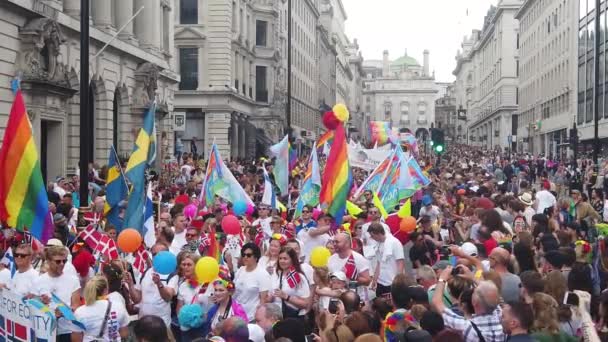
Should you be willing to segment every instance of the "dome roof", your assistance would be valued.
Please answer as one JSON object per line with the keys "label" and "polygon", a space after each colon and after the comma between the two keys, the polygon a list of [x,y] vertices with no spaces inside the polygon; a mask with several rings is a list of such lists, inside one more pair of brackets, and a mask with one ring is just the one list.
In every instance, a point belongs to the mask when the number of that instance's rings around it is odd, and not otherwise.
{"label": "dome roof", "polygon": [[416,59],[406,54],[406,55],[403,56],[397,59],[391,63],[391,66],[420,66],[420,65]]}

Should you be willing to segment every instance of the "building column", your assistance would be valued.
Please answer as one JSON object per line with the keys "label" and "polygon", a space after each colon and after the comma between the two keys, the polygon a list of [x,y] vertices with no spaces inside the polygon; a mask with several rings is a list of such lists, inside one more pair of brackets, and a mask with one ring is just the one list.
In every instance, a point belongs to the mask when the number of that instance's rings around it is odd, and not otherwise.
{"label": "building column", "polygon": [[236,91],[238,93],[240,92],[239,89],[241,83],[239,79],[241,74],[240,70],[240,56],[238,52],[235,52],[234,57],[234,62],[233,66],[234,68],[233,72],[235,81],[239,80],[238,85],[238,87],[236,83],[238,82],[234,82],[232,86],[237,88]]}
{"label": "building column", "polygon": [[251,63],[250,64],[250,85],[252,89],[251,99],[252,98],[255,102],[256,96],[256,69],[255,64]]}
{"label": "building column", "polygon": [[238,158],[239,156],[239,127],[238,120],[235,118],[239,115],[238,114],[230,121],[234,122],[232,124],[231,139],[230,143],[231,151],[231,157],[234,158]]}
{"label": "building column", "polygon": [[[116,5],[114,9],[115,13],[114,13],[116,20],[116,28],[119,29],[129,21],[134,13],[133,0],[118,0],[114,2]],[[133,32],[133,21],[126,25],[124,29],[119,34],[119,38],[125,40],[130,40],[134,39]]]}
{"label": "building column", "polygon": [[244,118],[243,124],[240,129],[239,146],[239,152],[238,157],[242,158],[246,157],[246,144],[247,140],[246,133],[247,129],[246,118]]}
{"label": "building column", "polygon": [[[248,73],[247,75],[248,64],[249,64],[245,56],[243,56],[242,61],[242,77],[241,90],[243,90],[243,85],[247,85],[248,81]],[[245,97],[247,93],[247,91],[246,87],[242,92]]]}
{"label": "building column", "polygon": [[68,15],[75,18],[79,18],[80,16],[80,0],[64,0],[63,3],[64,12]]}
{"label": "building column", "polygon": [[149,49],[159,51],[160,49],[160,27],[159,23],[160,13],[160,0],[135,0],[135,8],[139,8],[143,6],[145,7],[135,20],[135,34],[140,43],[140,46],[145,49]]}
{"label": "building column", "polygon": [[233,24],[234,32],[236,32],[237,37],[240,32],[240,16],[239,18],[240,10],[240,0],[234,0],[233,5],[234,3],[235,8],[233,9],[235,14],[233,18],[234,22]]}
{"label": "building column", "polygon": [[231,154],[230,145],[228,141],[228,136],[230,128],[231,112],[205,112],[205,151],[210,151],[212,144],[215,142],[223,159],[231,159]]}
{"label": "building column", "polygon": [[112,0],[91,0],[91,10],[93,21],[94,26],[103,29],[107,29],[112,28]]}

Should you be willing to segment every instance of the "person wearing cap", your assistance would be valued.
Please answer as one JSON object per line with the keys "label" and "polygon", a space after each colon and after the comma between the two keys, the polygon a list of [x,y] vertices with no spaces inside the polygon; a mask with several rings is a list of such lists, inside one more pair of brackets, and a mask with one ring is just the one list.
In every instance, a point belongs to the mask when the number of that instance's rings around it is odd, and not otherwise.
{"label": "person wearing cap", "polygon": [[302,244],[302,256],[304,256],[304,262],[309,262],[311,253],[314,248],[326,245],[330,238],[329,234],[328,234],[331,229],[332,219],[331,215],[323,214],[318,219],[318,224],[306,226],[298,231],[297,238]]}
{"label": "person wearing cap", "polygon": [[418,217],[429,216],[431,220],[431,224],[440,227],[441,223],[441,212],[437,206],[433,205],[433,201],[431,196],[427,194],[428,195],[424,195],[421,202],[422,206],[420,209]]}
{"label": "person wearing cap", "polygon": [[537,192],[535,196],[536,214],[544,214],[545,209],[550,207],[554,207],[557,202],[555,197],[550,191],[550,183],[547,181],[543,182],[543,186],[542,190]]}
{"label": "person wearing cap", "polygon": [[270,205],[263,204],[258,205],[258,212],[259,216],[256,220],[252,222],[252,226],[256,228],[259,232],[261,231],[264,235],[264,239],[266,240],[270,238],[272,234],[271,224],[272,218],[270,215],[271,211]]}
{"label": "person wearing cap", "polygon": [[532,227],[532,218],[536,212],[532,207],[533,203],[534,205],[532,194],[529,192],[524,192],[522,195],[518,196],[519,201],[526,206],[523,212],[523,216],[525,217],[527,225]]}
{"label": "person wearing cap", "polygon": [[390,234],[387,235],[383,227],[378,223],[372,223],[367,230],[373,240],[377,242],[372,261],[373,277],[371,288],[376,290],[376,296],[380,297],[386,294],[390,293],[390,287],[393,280],[397,274],[403,274],[405,267],[405,260],[403,247],[399,241]]}

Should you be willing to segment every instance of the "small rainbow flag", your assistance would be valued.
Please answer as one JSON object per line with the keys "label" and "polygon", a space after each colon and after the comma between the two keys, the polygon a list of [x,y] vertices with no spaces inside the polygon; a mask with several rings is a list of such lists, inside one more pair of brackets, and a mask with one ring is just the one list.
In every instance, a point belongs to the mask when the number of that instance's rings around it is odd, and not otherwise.
{"label": "small rainbow flag", "polygon": [[327,212],[334,218],[337,226],[341,225],[343,218],[348,197],[351,188],[352,180],[352,172],[349,163],[345,130],[341,123],[336,129],[333,144],[326,165],[323,175],[321,192],[320,193],[320,203],[323,208],[327,208]]}
{"label": "small rainbow flag", "polygon": [[392,134],[389,122],[381,121],[371,121],[369,125],[370,137],[372,143],[377,143],[378,145],[382,145],[387,143]]}
{"label": "small rainbow flag", "polygon": [[319,139],[316,144],[317,149],[317,153],[320,154],[322,151],[324,146],[327,144],[331,145],[333,141],[334,135],[334,131],[328,131],[322,135]]}
{"label": "small rainbow flag", "polygon": [[40,162],[31,126],[22,95],[21,90],[17,89],[5,132],[0,155],[0,168],[2,172],[0,176],[0,220],[6,222],[9,226],[18,230],[27,229],[35,238],[44,243],[52,236],[53,225],[48,206],[48,199],[41,171]]}
{"label": "small rainbow flag", "polygon": [[289,143],[289,170],[290,172],[296,167],[298,159],[298,154],[296,149],[292,147],[291,143]]}

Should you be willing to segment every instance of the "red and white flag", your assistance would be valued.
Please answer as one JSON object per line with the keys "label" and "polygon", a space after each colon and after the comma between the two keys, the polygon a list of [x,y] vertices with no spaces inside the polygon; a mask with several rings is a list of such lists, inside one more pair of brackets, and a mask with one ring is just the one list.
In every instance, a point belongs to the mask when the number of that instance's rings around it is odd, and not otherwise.
{"label": "red and white flag", "polygon": [[96,250],[100,252],[110,260],[114,260],[119,258],[119,254],[114,240],[112,240],[109,236],[105,235],[102,235]]}
{"label": "red and white flag", "polygon": [[150,257],[148,252],[142,244],[136,252],[134,253],[135,259],[133,263],[133,267],[137,269],[140,273],[142,273],[148,268],[149,264],[149,259]]}
{"label": "red and white flag", "polygon": [[88,247],[95,251],[97,248],[102,238],[102,233],[97,230],[93,225],[88,225],[85,229],[78,234],[78,238],[86,243]]}

